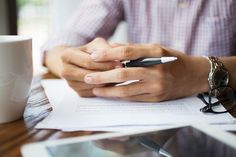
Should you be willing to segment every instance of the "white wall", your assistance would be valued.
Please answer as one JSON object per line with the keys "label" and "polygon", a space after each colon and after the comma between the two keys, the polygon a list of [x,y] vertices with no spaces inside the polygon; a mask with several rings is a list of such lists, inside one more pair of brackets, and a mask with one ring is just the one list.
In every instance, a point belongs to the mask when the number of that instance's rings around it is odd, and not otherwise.
{"label": "white wall", "polygon": [[[60,28],[57,26],[60,26],[64,24],[67,20],[73,13],[78,6],[82,0],[50,0],[50,10],[51,22],[50,26],[51,30],[55,31]],[[109,40],[112,42],[118,42],[123,43],[127,41],[127,32],[126,25],[123,21],[118,27],[118,28],[114,34],[114,36]],[[51,32],[53,31],[49,31]]]}
{"label": "white wall", "polygon": [[110,42],[125,43],[127,42],[127,24],[125,22],[121,22],[118,26],[117,29],[114,34],[110,39]]}

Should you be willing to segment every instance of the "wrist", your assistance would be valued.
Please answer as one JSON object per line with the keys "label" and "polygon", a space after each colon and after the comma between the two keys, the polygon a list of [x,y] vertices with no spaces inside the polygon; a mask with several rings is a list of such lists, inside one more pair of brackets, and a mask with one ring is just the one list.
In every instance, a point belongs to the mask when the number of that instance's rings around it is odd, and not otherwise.
{"label": "wrist", "polygon": [[209,86],[208,77],[210,70],[210,65],[207,59],[201,56],[196,56],[192,57],[191,56],[192,64],[192,68],[193,66],[192,73],[192,77],[194,81],[192,82],[194,83],[193,87],[195,87],[194,89],[194,93],[196,94],[206,92],[210,91],[209,90]]}

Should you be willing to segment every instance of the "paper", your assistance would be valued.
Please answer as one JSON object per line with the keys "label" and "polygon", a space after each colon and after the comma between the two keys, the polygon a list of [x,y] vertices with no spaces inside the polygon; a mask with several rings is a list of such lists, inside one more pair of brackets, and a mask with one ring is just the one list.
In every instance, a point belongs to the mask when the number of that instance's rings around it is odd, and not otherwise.
{"label": "paper", "polygon": [[[111,131],[120,130],[125,130],[137,128],[151,128],[182,123],[193,123],[191,122],[218,124],[234,124],[234,118],[229,114],[204,114],[198,110],[204,106],[200,99],[193,97],[158,103],[145,103],[131,102],[112,99],[96,98],[82,98],[78,96],[76,92],[69,88],[65,82],[61,80],[56,81],[52,80],[50,81],[44,81],[43,85],[53,107],[52,113],[45,119],[36,126],[36,128],[61,129],[66,131],[85,130],[113,130]],[[58,95],[58,91],[60,91],[60,95]]]}
{"label": "paper", "polygon": [[66,81],[58,79],[51,79],[49,80],[44,80],[41,82],[43,87],[44,87],[45,92],[50,102],[53,106],[54,109],[57,106],[55,105],[59,105],[67,91],[71,91],[70,87],[67,85]]}

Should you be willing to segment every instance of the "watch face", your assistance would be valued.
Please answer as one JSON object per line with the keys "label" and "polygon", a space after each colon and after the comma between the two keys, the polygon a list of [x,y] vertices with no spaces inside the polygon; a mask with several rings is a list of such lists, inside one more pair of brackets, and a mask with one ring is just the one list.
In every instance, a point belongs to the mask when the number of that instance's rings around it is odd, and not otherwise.
{"label": "watch face", "polygon": [[214,85],[214,87],[218,87],[227,86],[229,81],[229,74],[226,70],[222,69],[217,69],[219,70],[216,70],[213,76],[214,80],[213,79]]}

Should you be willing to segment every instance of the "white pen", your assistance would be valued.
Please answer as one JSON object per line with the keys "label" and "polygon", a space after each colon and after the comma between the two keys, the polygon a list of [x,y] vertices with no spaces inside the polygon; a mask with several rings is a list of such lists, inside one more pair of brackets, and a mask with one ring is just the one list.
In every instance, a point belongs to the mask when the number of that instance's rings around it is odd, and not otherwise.
{"label": "white pen", "polygon": [[146,67],[155,65],[162,64],[170,62],[177,60],[177,57],[161,57],[159,58],[143,58],[135,60],[127,61],[126,61],[123,63],[124,67]]}

